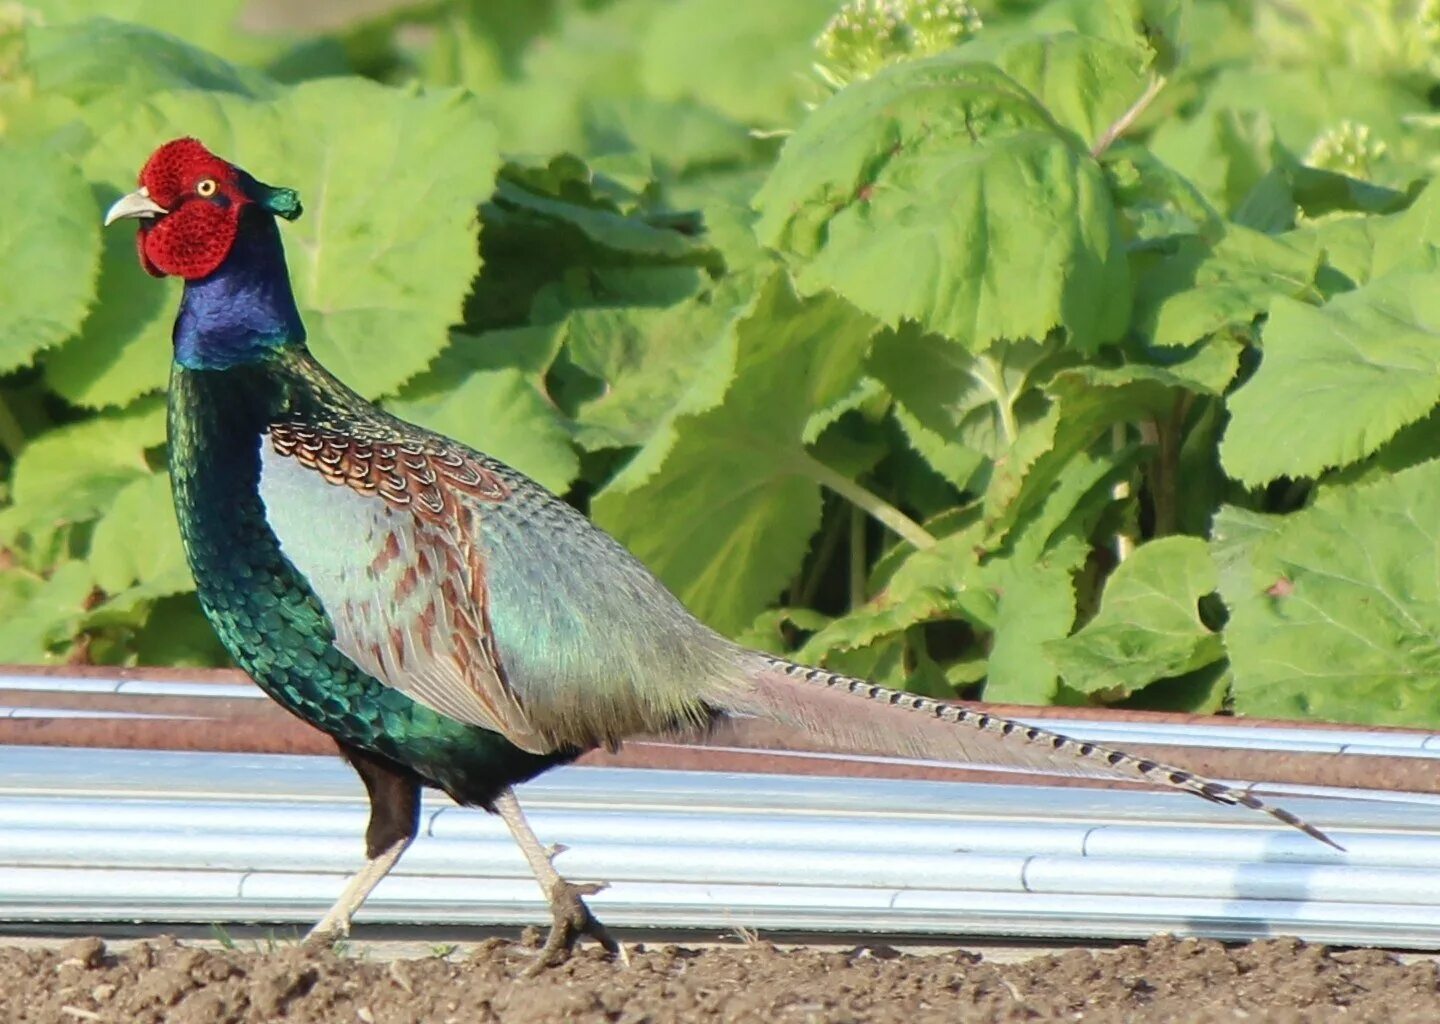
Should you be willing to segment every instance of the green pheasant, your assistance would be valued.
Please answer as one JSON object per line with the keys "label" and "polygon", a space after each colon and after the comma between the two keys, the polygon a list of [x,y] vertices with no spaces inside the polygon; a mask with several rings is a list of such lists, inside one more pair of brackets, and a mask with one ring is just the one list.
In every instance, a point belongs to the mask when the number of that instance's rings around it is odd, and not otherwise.
{"label": "green pheasant", "polygon": [[385,413],[328,373],[307,350],[276,221],[302,212],[295,192],[265,185],[189,138],[160,146],[142,168],[139,190],[116,201],[104,220],[137,219],[140,262],[150,274],[183,277],[169,396],[169,467],[184,544],[205,613],[232,656],[276,702],[334,738],[370,793],[367,862],[310,934],[325,937],[344,933],[364,899],[396,862],[416,834],[421,787],[439,787],[459,802],[497,813],[510,829],[551,905],[555,921],[539,963],[561,960],[584,933],[624,955],[582,899],[598,888],[566,883],[523,817],[512,787],[597,746],[616,746],[629,736],[701,727],[728,716],[758,716],[805,728],[841,749],[1136,779],[1263,811],[1325,842],[1329,838],[1289,813],[1189,772],[989,715],[743,649],[702,625],[624,548],[542,487],[495,459]]}

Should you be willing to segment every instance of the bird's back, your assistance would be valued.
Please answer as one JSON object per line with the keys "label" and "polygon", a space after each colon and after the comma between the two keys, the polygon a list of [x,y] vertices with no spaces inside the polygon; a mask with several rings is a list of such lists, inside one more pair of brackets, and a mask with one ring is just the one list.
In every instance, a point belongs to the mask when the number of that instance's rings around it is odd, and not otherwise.
{"label": "bird's back", "polygon": [[609,742],[630,734],[704,720],[706,697],[724,692],[737,671],[735,647],[698,621],[630,552],[572,508],[521,474],[497,462],[489,463],[510,488],[510,499],[485,509],[479,521],[486,562],[494,634],[509,676],[542,732],[575,740],[590,734],[596,742]]}

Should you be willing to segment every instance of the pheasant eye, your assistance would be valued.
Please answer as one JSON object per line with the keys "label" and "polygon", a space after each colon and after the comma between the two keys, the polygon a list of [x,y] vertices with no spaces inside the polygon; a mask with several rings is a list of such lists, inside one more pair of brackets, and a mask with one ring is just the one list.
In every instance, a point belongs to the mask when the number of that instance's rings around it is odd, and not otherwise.
{"label": "pheasant eye", "polygon": [[217,190],[217,182],[213,179],[207,178],[199,181],[195,187],[196,193],[203,198],[207,198],[213,196]]}

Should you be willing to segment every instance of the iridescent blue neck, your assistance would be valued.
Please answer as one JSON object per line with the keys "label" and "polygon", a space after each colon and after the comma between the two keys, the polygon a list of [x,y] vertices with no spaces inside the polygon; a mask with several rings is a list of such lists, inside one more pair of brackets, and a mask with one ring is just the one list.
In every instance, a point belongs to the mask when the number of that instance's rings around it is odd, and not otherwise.
{"label": "iridescent blue neck", "polygon": [[218,269],[205,278],[187,282],[174,329],[174,361],[190,370],[218,370],[257,361],[284,344],[303,344],[306,335],[293,296],[280,237],[273,215],[253,208],[242,216],[233,249]]}

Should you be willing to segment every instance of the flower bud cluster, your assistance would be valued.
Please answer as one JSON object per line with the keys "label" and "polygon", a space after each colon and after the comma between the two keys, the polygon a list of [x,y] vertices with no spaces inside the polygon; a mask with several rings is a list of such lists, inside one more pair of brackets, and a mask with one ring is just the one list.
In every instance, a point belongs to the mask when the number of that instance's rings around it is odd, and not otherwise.
{"label": "flower bud cluster", "polygon": [[1367,179],[1373,176],[1375,164],[1385,157],[1388,147],[1384,141],[1376,138],[1368,124],[1345,120],[1316,137],[1303,161],[1310,166],[1342,173],[1354,178]]}
{"label": "flower bud cluster", "polygon": [[901,60],[930,56],[945,51],[975,34],[981,28],[981,19],[975,8],[963,0],[849,0],[829,22],[815,42],[820,60],[817,69],[826,82],[837,89],[851,82],[869,78],[886,66]]}

